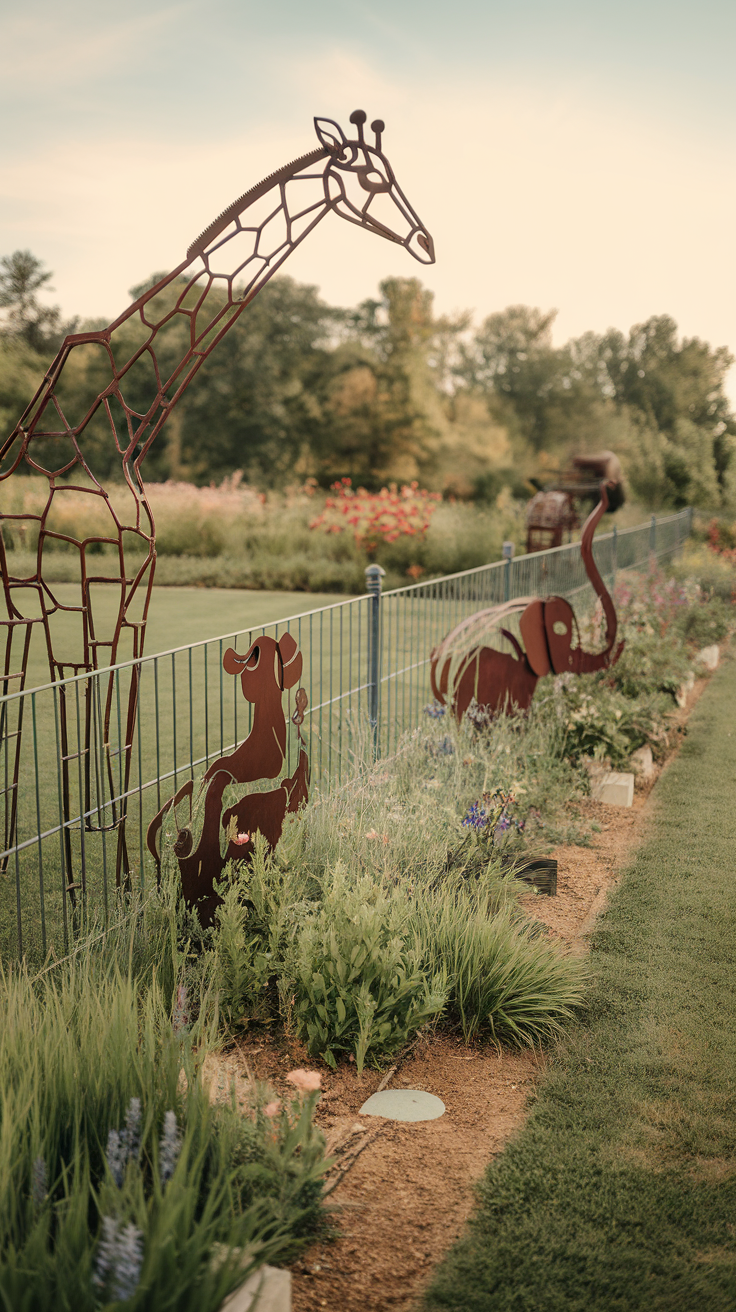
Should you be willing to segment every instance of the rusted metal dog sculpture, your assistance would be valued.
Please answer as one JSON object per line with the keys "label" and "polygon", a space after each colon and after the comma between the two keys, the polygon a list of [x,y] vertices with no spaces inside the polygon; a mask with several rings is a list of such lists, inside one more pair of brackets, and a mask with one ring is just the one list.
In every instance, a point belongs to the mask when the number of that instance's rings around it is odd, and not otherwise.
{"label": "rusted metal dog sculpture", "polygon": [[[606,483],[600,483],[600,500],[583,527],[580,547],[586,573],[602,605],[606,627],[606,645],[601,652],[589,652],[580,645],[577,621],[570,603],[558,595],[544,599],[524,597],[481,611],[461,622],[431,654],[430,675],[432,691],[439,702],[450,707],[459,722],[474,699],[479,709],[492,717],[500,712],[528,709],[539,678],[551,672],[583,674],[606,668],[617,662],[625,644],[616,645],[617,619],[614,604],[593,559],[592,546],[593,534],[608,504]],[[517,616],[521,642],[506,625]],[[512,651],[491,646],[501,638]]]}
{"label": "rusted metal dog sculpture", "polygon": [[[383,121],[372,122],[373,142],[364,139],[365,112],[357,109],[349,118],[356,131],[349,138],[332,119],[314,119],[318,147],[281,168],[234,201],[191,245],[183,261],[142,295],[105,329],[69,335],[11,436],[0,446],[0,481],[21,469],[48,478],[48,498],[41,514],[4,515],[8,529],[39,534],[35,570],[23,577],[12,575],[0,532],[0,565],[7,618],[0,620],[5,642],[0,688],[3,694],[25,689],[32,630],[42,625],[52,682],[141,657],[155,566],[155,524],[141,475],[142,463],[187,385],[255,296],[301,242],[331,212],[406,249],[420,263],[434,263],[433,240],[400,189],[382,147]],[[125,822],[139,690],[138,666],[132,664],[119,750],[124,762],[116,788],[110,736],[120,689],[111,676],[100,693],[100,736],[107,759],[92,763],[97,739],[91,728],[96,711],[92,680],[86,683],[76,752],[74,746],[76,716],[62,684],[58,695],[66,890],[74,907],[78,885],[72,872],[71,781],[82,758],[82,808],[86,831],[117,830],[116,882],[129,875]],[[0,872],[5,869],[15,838],[23,708],[22,696],[0,707],[0,738],[7,751],[3,850],[0,854]],[[59,543],[78,553],[81,588],[78,604],[64,604],[45,577],[49,550]],[[64,517],[64,494],[87,494],[106,511],[107,532],[81,540],[70,535]],[[117,472],[109,480],[118,488],[114,504],[104,477],[95,472],[97,451],[106,447],[114,452]],[[103,385],[81,401],[74,379],[87,368]],[[107,780],[109,802],[92,804],[92,784],[97,768]],[[108,624],[98,598],[102,590],[119,598],[114,619]],[[76,643],[71,643],[62,622],[66,612],[78,617]]]}
{"label": "rusted metal dog sculpture", "polygon": [[[188,781],[162,808],[148,827],[147,844],[160,873],[161,857],[161,833],[166,820],[176,831],[173,851],[178,860],[183,895],[187,903],[197,910],[201,924],[210,925],[220,900],[213,887],[228,861],[246,859],[252,854],[256,832],[261,832],[272,849],[280,838],[286,813],[296,811],[307,801],[309,777],[308,757],[300,729],[307,705],[306,690],[299,688],[295,696],[296,709],[290,720],[297,732],[289,752],[282,695],[298,683],[304,662],[293,637],[287,632],[278,641],[269,636],[258,637],[243,657],[231,648],[224,653],[223,666],[230,675],[240,674],[243,696],[254,706],[252,728],[245,740],[231,753],[213,762],[204,775],[195,801],[193,780]],[[177,809],[186,802],[186,817],[180,825]],[[288,769],[295,764],[294,772],[287,776]]]}

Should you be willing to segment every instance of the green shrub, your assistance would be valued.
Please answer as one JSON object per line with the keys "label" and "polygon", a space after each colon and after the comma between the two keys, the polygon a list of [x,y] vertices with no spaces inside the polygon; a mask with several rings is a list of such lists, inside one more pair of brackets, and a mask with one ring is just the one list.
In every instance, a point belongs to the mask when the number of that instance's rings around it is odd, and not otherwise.
{"label": "green shrub", "polygon": [[441,965],[430,971],[423,970],[420,951],[413,945],[409,919],[409,903],[403,890],[381,887],[365,876],[354,883],[348,879],[345,867],[339,864],[326,874],[322,902],[307,916],[287,964],[283,986],[294,997],[291,1005],[295,1030],[306,1042],[310,1053],[319,1055],[333,1067],[336,1053],[352,1052],[359,1072],[369,1054],[375,1057],[398,1050],[419,1027],[440,1013],[446,1000],[446,982]]}
{"label": "green shrub", "polygon": [[668,567],[668,571],[674,579],[679,581],[696,580],[706,597],[717,597],[729,604],[736,596],[736,566],[724,556],[718,554],[705,545],[694,545],[687,542],[681,555]]}
{"label": "green shrub", "polygon": [[[674,699],[679,689],[692,669],[692,659],[673,624],[664,634],[633,629],[623,625],[626,642],[623,653],[615,665],[597,676],[597,684],[610,686],[631,700],[665,692]],[[686,614],[691,615],[691,608],[686,608]]]}
{"label": "green shrub", "polygon": [[311,906],[309,896],[315,894],[317,887],[304,871],[289,862],[289,852],[299,840],[299,819],[295,817],[286,823],[285,841],[279,846],[277,859],[270,853],[262,835],[257,834],[251,862],[227,863],[217,888],[223,899],[215,914],[215,930],[206,936],[207,946],[196,973],[206,992],[217,1000],[219,1015],[229,1029],[268,1019],[278,1012],[277,982],[281,971],[284,953]]}
{"label": "green shrub", "polygon": [[428,972],[445,970],[449,981],[448,1015],[459,1023],[467,1043],[484,1030],[496,1041],[526,1047],[546,1041],[558,1035],[583,1000],[586,971],[580,961],[563,954],[559,947],[540,936],[538,926],[520,922],[509,907],[493,913],[484,890],[457,882],[417,898],[415,921],[418,942],[422,944],[424,964]]}
{"label": "green shrub", "polygon": [[537,713],[541,719],[555,721],[561,733],[561,752],[576,762],[583,757],[608,758],[614,767],[625,767],[633,750],[648,744],[660,756],[668,745],[668,708],[670,704],[661,694],[647,693],[633,698],[603,682],[598,675],[579,676],[564,674],[545,679],[546,687],[540,689]]}
{"label": "green shrub", "polygon": [[732,604],[715,593],[706,603],[686,608],[676,618],[677,630],[684,641],[688,643],[692,648],[699,649],[712,644],[722,642],[734,628],[734,612]]}

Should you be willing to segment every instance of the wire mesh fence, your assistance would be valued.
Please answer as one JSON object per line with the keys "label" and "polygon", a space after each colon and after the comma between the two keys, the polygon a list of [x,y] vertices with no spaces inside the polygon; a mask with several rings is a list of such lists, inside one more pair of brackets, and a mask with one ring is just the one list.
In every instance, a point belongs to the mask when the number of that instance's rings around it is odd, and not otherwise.
{"label": "wire mesh fence", "polygon": [[[155,868],[144,842],[149,821],[184,781],[201,777],[213,760],[235,748],[252,728],[254,707],[243,699],[239,679],[224,672],[223,657],[229,646],[244,654],[259,635],[292,633],[302,651],[304,666],[301,684],[309,698],[303,731],[310,753],[313,789],[339,783],[353,772],[368,734],[376,754],[391,754],[404,730],[416,726],[431,696],[428,668],[432,649],[458,621],[484,607],[519,596],[558,594],[576,598],[576,609],[583,610],[593,598],[576,543],[381,593],[379,567],[369,569],[368,594],[256,628],[243,630],[18,693],[6,678],[0,703],[0,737],[4,842],[0,860],[0,958],[67,950],[72,937],[93,915],[104,919],[119,885],[149,887]],[[690,532],[689,510],[631,529],[597,536],[593,547],[598,567],[610,587],[618,571],[672,558]],[[139,709],[132,730],[127,725],[131,697]]]}

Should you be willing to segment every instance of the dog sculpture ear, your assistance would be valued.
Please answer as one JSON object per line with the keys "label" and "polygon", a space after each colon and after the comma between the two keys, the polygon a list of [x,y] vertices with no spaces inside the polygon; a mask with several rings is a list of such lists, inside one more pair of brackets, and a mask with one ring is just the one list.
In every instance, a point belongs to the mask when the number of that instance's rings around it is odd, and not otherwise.
{"label": "dog sculpture ear", "polygon": [[291,634],[287,632],[279,640],[278,644],[283,662],[283,685],[285,689],[292,687],[298,682],[301,676],[303,667],[303,659],[296,642]]}
{"label": "dog sculpture ear", "polygon": [[241,673],[244,665],[245,658],[241,656],[232,648],[228,648],[224,654],[223,659],[223,667],[228,674],[235,675]]}

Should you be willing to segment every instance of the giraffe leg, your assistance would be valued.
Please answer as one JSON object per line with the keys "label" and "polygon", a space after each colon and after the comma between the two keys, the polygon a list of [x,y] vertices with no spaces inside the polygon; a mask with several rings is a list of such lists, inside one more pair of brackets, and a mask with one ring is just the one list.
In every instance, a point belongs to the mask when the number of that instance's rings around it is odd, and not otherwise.
{"label": "giraffe leg", "polygon": [[[16,839],[18,796],[18,787],[24,704],[25,699],[21,696],[11,702],[3,702],[0,712],[0,748],[4,749],[6,785],[2,791],[5,800],[4,811],[4,831],[3,854],[0,858],[0,874],[6,874],[11,851]],[[6,637],[1,687],[3,696],[16,692],[24,692],[28,658],[33,621],[8,621],[4,625]],[[17,636],[22,640],[15,644],[16,650],[21,649],[20,670],[13,670],[13,649],[16,632],[19,628],[24,631]]]}

